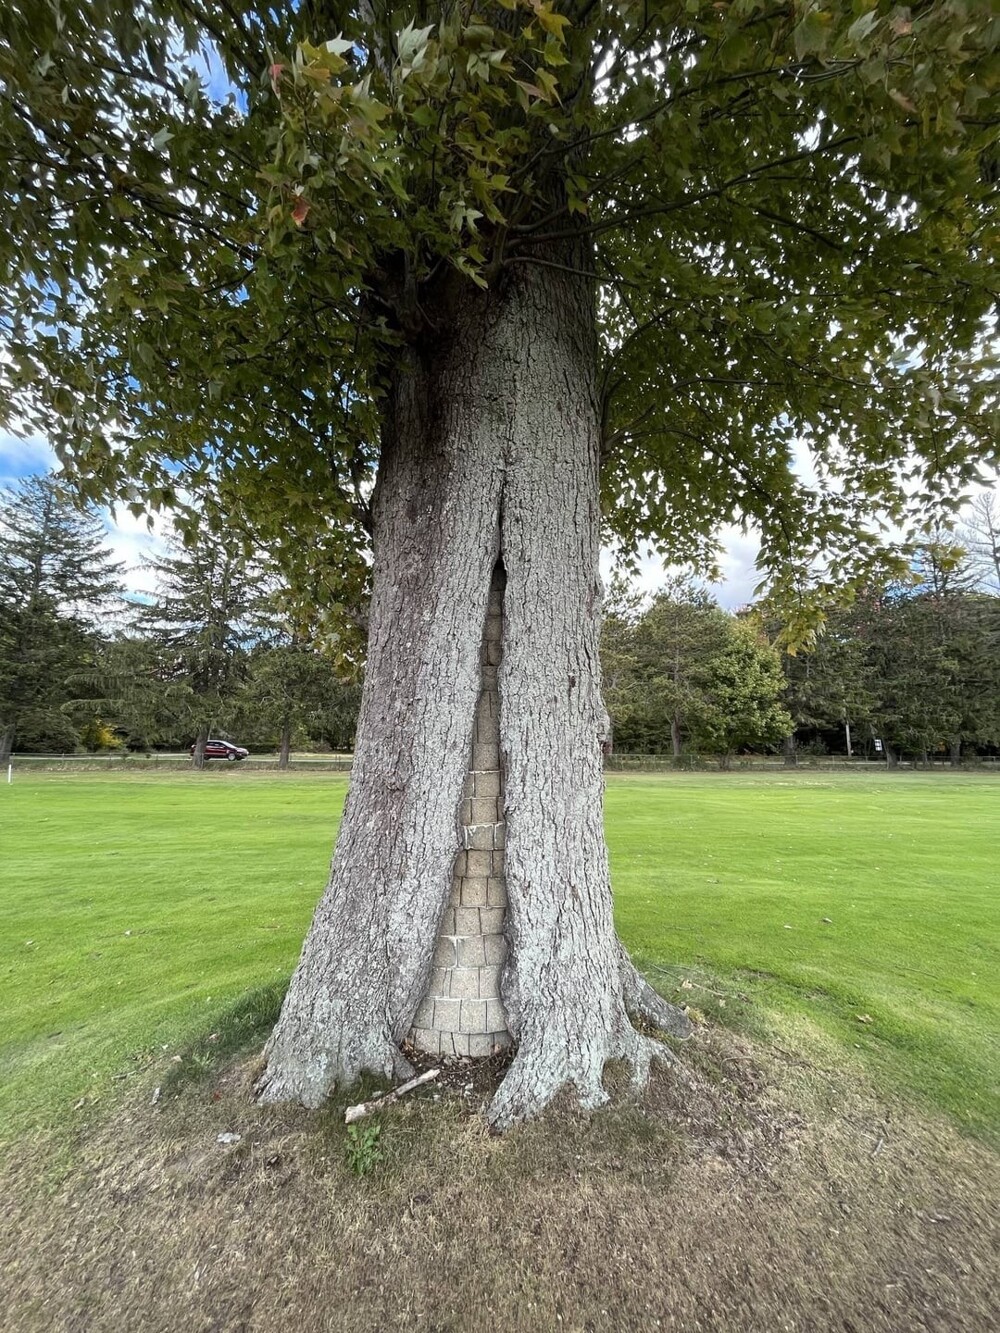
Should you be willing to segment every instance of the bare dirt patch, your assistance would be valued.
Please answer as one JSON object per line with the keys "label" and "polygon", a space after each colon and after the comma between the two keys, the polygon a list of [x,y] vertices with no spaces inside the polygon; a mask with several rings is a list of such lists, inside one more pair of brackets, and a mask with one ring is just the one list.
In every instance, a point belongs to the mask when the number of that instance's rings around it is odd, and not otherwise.
{"label": "bare dirt patch", "polygon": [[819,1068],[796,1050],[760,1048],[724,1032],[700,1032],[685,1054],[699,1081],[692,1091],[667,1072],[658,1074],[644,1097],[588,1118],[565,1107],[501,1140],[488,1135],[477,1113],[489,1093],[488,1070],[454,1071],[448,1085],[399,1104],[382,1119],[380,1165],[360,1179],[347,1166],[341,1106],[319,1116],[249,1104],[250,1066],[229,1067],[216,1081],[149,1102],[149,1093],[77,1136],[57,1170],[52,1145],[34,1144],[6,1162],[0,1175],[0,1325],[6,1330],[280,1333],[391,1329],[667,1330],[673,1333],[835,1333],[984,1333],[995,1324],[991,1287],[997,1250],[998,1158],[988,1149],[887,1102],[836,1068]]}

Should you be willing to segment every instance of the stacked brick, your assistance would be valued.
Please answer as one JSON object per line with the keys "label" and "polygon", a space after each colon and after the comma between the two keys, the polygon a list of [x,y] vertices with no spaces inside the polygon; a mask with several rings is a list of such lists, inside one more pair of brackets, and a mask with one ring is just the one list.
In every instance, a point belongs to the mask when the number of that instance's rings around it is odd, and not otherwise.
{"label": "stacked brick", "polygon": [[439,933],[428,992],[417,1011],[410,1039],[419,1049],[442,1056],[487,1056],[511,1043],[498,987],[507,947],[503,931],[506,896],[504,876],[504,799],[499,757],[499,699],[497,679],[502,637],[503,574],[499,566],[493,578],[481,654],[481,687],[477,705],[470,762],[461,809],[461,840],[454,866],[451,893]]}

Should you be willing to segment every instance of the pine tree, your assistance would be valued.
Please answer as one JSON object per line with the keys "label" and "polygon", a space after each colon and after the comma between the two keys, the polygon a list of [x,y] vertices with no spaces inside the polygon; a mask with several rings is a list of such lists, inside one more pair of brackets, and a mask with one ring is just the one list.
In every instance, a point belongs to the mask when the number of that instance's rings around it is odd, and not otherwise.
{"label": "pine tree", "polygon": [[43,599],[62,613],[72,613],[91,620],[120,596],[123,566],[115,560],[107,548],[105,527],[93,507],[76,508],[69,489],[49,475],[28,477],[0,492],[0,602],[24,609]]}
{"label": "pine tree", "polygon": [[723,650],[730,632],[730,617],[688,579],[676,579],[654,596],[649,606],[629,622],[607,620],[602,635],[602,659],[618,663],[614,688],[605,692],[614,727],[615,747],[650,752],[672,751],[675,760],[681,757],[685,738],[690,738],[693,720],[707,706],[701,686],[707,664]]}
{"label": "pine tree", "polygon": [[202,527],[187,546],[176,538],[167,553],[149,562],[157,582],[153,603],[139,612],[147,633],[166,657],[172,688],[185,687],[191,728],[195,731],[193,767],[203,768],[205,745],[213,728],[223,728],[247,669],[249,651],[266,625],[265,574],[260,565],[248,559],[231,536]]}
{"label": "pine tree", "polygon": [[90,660],[99,638],[97,619],[120,595],[122,566],[116,563],[104,544],[105,530],[94,509],[76,509],[66,489],[49,476],[29,477],[0,493],[0,717],[0,765],[6,762],[20,729],[26,741],[48,748],[73,748],[75,729],[59,709],[70,696],[69,678]]}

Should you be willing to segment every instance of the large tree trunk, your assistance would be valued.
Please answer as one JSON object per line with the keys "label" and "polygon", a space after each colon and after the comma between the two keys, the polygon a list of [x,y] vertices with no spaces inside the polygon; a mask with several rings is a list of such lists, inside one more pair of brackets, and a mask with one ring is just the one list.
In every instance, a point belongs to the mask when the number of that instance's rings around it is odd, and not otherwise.
{"label": "large tree trunk", "polygon": [[0,767],[5,768],[9,763],[16,732],[15,723],[11,722],[0,728]]}
{"label": "large tree trunk", "polygon": [[682,740],[681,725],[679,713],[675,712],[671,719],[671,734],[672,752],[674,760],[679,760],[682,756]]}
{"label": "large tree trunk", "polygon": [[286,719],[281,724],[279,755],[278,766],[279,770],[287,770],[289,766],[290,758],[291,735],[292,725],[290,720]]}
{"label": "large tree trunk", "polygon": [[476,704],[481,690],[480,654],[493,572],[499,561],[505,574],[499,690],[499,757],[504,783],[508,957],[500,983],[506,1022],[518,1051],[488,1114],[502,1128],[539,1111],[567,1084],[586,1107],[606,1100],[601,1077],[608,1059],[624,1059],[641,1081],[660,1046],[634,1029],[629,1009],[685,1036],[688,1020],[645,986],[616,939],[602,820],[602,746],[609,729],[599,690],[598,634],[600,617],[598,444],[592,296],[587,281],[550,269],[521,268],[501,292],[479,293],[458,285],[432,314],[440,333],[401,354],[391,383],[374,508],[375,563],[368,660],[352,778],[326,894],[320,904],[267,1052],[258,1094],[265,1101],[296,1099],[312,1107],[365,1070],[388,1077],[409,1072],[400,1047],[432,982],[432,960],[463,841],[459,812],[473,745]]}

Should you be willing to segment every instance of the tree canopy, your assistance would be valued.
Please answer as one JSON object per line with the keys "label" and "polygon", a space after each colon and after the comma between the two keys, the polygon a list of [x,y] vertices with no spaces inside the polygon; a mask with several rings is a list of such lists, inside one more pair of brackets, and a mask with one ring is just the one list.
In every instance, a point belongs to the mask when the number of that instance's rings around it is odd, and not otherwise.
{"label": "tree canopy", "polygon": [[[500,0],[492,4],[353,5],[321,0],[276,6],[195,0],[94,0],[86,6],[7,4],[0,16],[0,130],[10,148],[0,168],[4,416],[46,433],[87,494],[158,508],[184,499],[180,489],[212,473],[225,511],[247,515],[249,538],[271,541],[320,601],[351,598],[360,578],[385,373],[402,341],[433,346],[442,277],[499,290],[517,265],[584,270],[598,287],[606,527],[627,548],[649,537],[672,553],[705,554],[718,522],[751,519],[764,535],[764,561],[777,582],[795,580],[822,552],[828,581],[863,575],[877,561],[877,532],[857,520],[857,504],[899,520],[908,504],[949,503],[1000,439],[991,347],[995,306],[998,19],[989,0],[936,0],[915,6],[820,0],[598,4],[591,0]],[[806,447],[817,480],[806,485],[793,464]]]}

